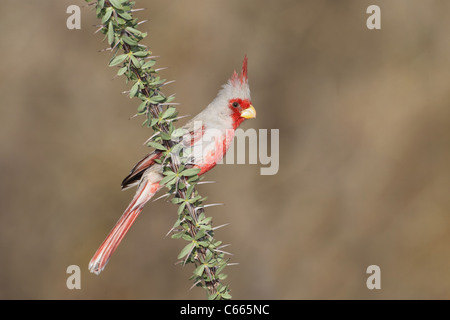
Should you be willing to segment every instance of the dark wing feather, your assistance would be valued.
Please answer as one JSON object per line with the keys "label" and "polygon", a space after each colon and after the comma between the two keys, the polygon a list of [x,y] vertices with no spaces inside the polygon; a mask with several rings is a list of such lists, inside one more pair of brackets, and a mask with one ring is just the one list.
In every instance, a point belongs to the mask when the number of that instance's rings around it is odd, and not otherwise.
{"label": "dark wing feather", "polygon": [[158,159],[162,156],[160,151],[155,151],[147,155],[140,161],[135,165],[128,176],[124,178],[124,179],[121,184],[122,189],[125,189],[135,185],[137,183],[138,183],[142,176],[144,172],[154,164],[156,159]]}
{"label": "dark wing feather", "polygon": [[[133,186],[137,184],[142,177],[143,173],[155,163],[155,160],[161,158],[161,151],[155,150],[147,155],[140,161],[136,164],[127,177],[123,180],[121,185],[122,189],[126,189]],[[197,141],[202,139],[205,129],[205,125],[195,131],[191,126],[184,126],[189,132],[187,137],[187,145],[193,146]]]}

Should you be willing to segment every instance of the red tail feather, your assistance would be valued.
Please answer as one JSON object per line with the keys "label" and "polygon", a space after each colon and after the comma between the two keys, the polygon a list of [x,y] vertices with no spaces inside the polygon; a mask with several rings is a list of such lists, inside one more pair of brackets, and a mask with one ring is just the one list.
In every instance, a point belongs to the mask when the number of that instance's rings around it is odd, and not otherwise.
{"label": "red tail feather", "polygon": [[150,200],[159,189],[159,183],[153,183],[147,182],[139,188],[135,196],[130,204],[106,238],[92,258],[89,264],[89,270],[98,275],[104,268],[108,262],[111,256],[114,252],[133,223],[141,212],[146,202]]}

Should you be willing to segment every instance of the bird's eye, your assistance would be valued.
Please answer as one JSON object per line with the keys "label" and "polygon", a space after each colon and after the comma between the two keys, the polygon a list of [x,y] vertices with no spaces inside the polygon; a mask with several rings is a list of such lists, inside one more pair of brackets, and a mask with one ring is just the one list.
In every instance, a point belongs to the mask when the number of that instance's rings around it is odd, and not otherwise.
{"label": "bird's eye", "polygon": [[239,104],[238,102],[233,102],[232,106],[236,108],[240,105]]}

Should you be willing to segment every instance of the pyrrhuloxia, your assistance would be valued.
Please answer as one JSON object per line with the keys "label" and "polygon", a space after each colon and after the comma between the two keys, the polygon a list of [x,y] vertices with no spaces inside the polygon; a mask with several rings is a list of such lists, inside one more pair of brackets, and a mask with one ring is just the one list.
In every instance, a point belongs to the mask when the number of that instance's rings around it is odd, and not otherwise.
{"label": "pyrrhuloxia", "polygon": [[[201,112],[183,127],[190,135],[191,144],[199,144],[200,155],[194,153],[193,166],[200,169],[199,176],[213,168],[223,157],[232,142],[236,128],[246,119],[255,118],[257,113],[251,103],[247,72],[247,56],[243,62],[242,72],[239,76],[236,71],[219,92],[216,98]],[[161,157],[161,152],[157,150],[150,153],[140,161],[136,165],[122,183],[122,188],[125,189],[134,186],[138,186],[136,194],[127,208],[92,258],[89,264],[89,270],[98,275],[104,268],[113,253],[133,223],[141,212],[144,206],[157,192],[161,188],[160,183],[163,177],[163,166],[154,161]]]}

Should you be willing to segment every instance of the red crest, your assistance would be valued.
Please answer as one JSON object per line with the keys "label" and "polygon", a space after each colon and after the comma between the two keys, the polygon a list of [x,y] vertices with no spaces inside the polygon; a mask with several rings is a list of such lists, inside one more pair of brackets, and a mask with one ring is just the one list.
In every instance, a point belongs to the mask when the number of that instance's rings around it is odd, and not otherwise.
{"label": "red crest", "polygon": [[235,70],[230,80],[234,85],[243,84],[246,82],[248,82],[248,70],[247,68],[248,64],[248,60],[247,56],[245,56],[243,62],[242,70],[240,75],[237,74]]}

